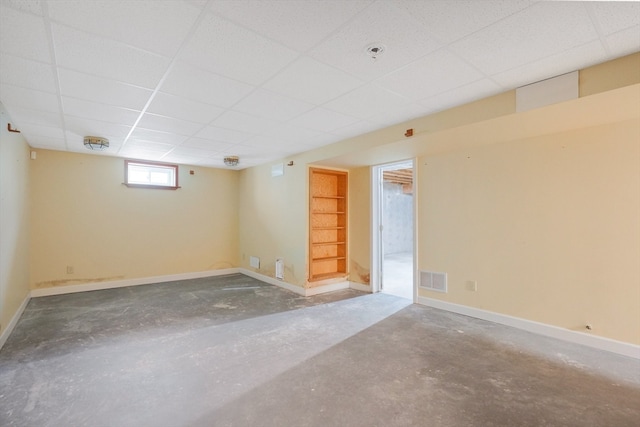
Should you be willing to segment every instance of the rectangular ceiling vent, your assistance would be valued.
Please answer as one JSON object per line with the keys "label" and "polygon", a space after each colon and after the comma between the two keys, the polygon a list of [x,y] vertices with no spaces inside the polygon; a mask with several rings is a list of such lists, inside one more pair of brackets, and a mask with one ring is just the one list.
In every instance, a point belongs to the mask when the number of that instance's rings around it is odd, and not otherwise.
{"label": "rectangular ceiling vent", "polygon": [[444,293],[447,293],[447,273],[436,272],[422,271],[420,273],[420,286],[421,288]]}

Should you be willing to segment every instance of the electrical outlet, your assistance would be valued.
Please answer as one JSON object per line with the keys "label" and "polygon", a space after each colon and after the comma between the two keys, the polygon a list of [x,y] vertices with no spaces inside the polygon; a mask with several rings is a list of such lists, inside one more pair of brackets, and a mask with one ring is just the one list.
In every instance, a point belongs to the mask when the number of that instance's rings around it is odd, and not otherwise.
{"label": "electrical outlet", "polygon": [[66,269],[66,273],[69,274],[74,274],[74,267],[72,266],[67,266]]}
{"label": "electrical outlet", "polygon": [[471,280],[467,281],[465,286],[468,291],[476,292],[477,290],[477,281],[474,281]]}

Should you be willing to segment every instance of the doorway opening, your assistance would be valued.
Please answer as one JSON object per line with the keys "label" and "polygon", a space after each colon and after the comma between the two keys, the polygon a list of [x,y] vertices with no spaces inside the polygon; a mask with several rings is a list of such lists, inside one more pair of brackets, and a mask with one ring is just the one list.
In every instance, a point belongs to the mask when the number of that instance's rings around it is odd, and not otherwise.
{"label": "doorway opening", "polygon": [[373,250],[374,254],[372,265],[377,277],[372,277],[373,290],[387,293],[415,301],[414,278],[414,261],[415,257],[414,232],[415,223],[414,218],[414,162],[410,160],[373,167],[373,184]]}

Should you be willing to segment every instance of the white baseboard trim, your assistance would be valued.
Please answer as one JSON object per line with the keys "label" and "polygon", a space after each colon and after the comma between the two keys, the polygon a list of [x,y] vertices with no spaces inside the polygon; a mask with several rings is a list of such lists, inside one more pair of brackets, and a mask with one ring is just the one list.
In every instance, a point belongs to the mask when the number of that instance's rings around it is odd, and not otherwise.
{"label": "white baseboard trim", "polygon": [[372,292],[371,287],[370,285],[366,285],[359,283],[353,282],[349,282],[349,287],[356,290],[370,293]]}
{"label": "white baseboard trim", "polygon": [[340,281],[342,282],[333,283],[305,289],[306,293],[305,296],[309,296],[346,289],[349,289],[350,285],[348,281]]}
{"label": "white baseboard trim", "polygon": [[207,277],[225,275],[239,273],[239,268],[226,268],[228,269],[211,270],[178,274],[127,279],[114,281],[92,282],[81,284],[47,288],[35,289],[31,290],[31,297],[40,297],[99,290],[158,283]]}
{"label": "white baseboard trim", "polygon": [[239,268],[240,273],[253,278],[285,289],[300,295],[306,296],[305,293],[305,289],[299,286],[294,285],[278,279],[258,273],[254,271],[243,268]]}
{"label": "white baseboard trim", "polygon": [[607,338],[590,335],[581,332],[573,331],[555,326],[489,311],[430,298],[418,296],[417,303],[428,306],[508,326],[534,333],[602,350],[637,359],[640,359],[640,346]]}
{"label": "white baseboard trim", "polygon": [[9,322],[6,327],[0,335],[0,350],[2,348],[11,334],[17,323],[24,311],[31,298],[30,294],[27,294],[21,304],[18,308]]}
{"label": "white baseboard trim", "polygon": [[305,288],[288,283],[284,281],[249,270],[241,268],[239,272],[253,278],[285,289],[303,296],[310,296],[350,288],[350,282],[346,281],[338,282],[311,288]]}

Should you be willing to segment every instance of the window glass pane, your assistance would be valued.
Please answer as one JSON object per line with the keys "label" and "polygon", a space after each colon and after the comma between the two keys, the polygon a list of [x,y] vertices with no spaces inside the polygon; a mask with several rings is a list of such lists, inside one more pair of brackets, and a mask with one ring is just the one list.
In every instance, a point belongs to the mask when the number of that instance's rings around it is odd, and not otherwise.
{"label": "window glass pane", "polygon": [[174,187],[177,187],[177,165],[165,165],[138,163],[126,161],[127,175],[127,184]]}

